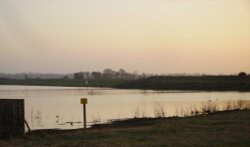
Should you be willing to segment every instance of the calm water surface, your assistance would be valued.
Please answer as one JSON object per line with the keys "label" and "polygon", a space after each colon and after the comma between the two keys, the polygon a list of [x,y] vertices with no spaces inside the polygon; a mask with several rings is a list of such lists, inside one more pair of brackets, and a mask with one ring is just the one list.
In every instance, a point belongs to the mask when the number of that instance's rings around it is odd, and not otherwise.
{"label": "calm water surface", "polygon": [[214,101],[222,105],[225,101],[242,100],[250,100],[250,92],[208,92],[186,91],[168,91],[136,90],[123,90],[104,88],[89,88],[61,87],[33,86],[8,86],[0,85],[0,98],[12,98],[25,99],[25,118],[32,129],[49,129],[53,128],[64,129],[69,129],[80,128],[83,126],[82,121],[82,106],[79,99],[84,97],[88,98],[87,111],[87,120],[89,125],[94,124],[92,123],[106,122],[113,119],[120,119],[136,117],[154,117],[158,109],[162,107],[166,115],[166,116],[183,115],[183,112],[193,107],[199,107],[209,101]]}

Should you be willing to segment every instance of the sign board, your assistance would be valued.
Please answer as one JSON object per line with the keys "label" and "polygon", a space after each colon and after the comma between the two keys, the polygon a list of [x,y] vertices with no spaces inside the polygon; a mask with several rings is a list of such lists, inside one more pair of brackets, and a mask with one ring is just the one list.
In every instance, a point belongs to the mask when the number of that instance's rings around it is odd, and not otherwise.
{"label": "sign board", "polygon": [[87,98],[81,98],[81,102],[80,100],[81,104],[87,104]]}

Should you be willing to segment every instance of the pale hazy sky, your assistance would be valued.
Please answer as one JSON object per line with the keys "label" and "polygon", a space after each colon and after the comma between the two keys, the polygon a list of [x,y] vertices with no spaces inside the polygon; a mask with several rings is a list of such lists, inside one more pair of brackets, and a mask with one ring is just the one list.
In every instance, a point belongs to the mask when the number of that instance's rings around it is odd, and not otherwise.
{"label": "pale hazy sky", "polygon": [[231,74],[243,71],[250,73],[250,0],[0,0],[0,72],[36,72],[67,73],[79,71],[92,71],[97,70],[101,71],[105,68],[111,68],[115,70],[122,68],[131,72],[135,70],[139,72],[154,73],[197,73],[220,74]]}

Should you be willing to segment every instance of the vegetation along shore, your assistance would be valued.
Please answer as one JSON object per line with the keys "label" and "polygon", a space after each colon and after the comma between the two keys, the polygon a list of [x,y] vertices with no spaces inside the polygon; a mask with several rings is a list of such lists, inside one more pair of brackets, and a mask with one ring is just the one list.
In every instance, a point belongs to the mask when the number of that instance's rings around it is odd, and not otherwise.
{"label": "vegetation along shore", "polygon": [[18,85],[37,86],[55,86],[74,87],[112,87],[115,85],[117,85],[125,81],[126,80],[112,79],[94,79],[90,80],[74,79],[0,79],[0,85]]}
{"label": "vegetation along shore", "polygon": [[131,80],[125,79],[114,79],[110,78],[102,79],[8,79],[4,78],[0,79],[0,85],[25,85],[48,86],[56,86],[79,87],[108,87],[124,89],[140,89],[163,90],[193,90],[216,91],[250,91],[250,76],[239,76],[233,75],[235,76],[154,76],[146,78],[135,79]]}
{"label": "vegetation along shore", "polygon": [[164,118],[160,117],[156,118],[135,118],[121,121],[117,121],[110,124],[96,125],[88,129],[66,130],[40,130],[34,131],[30,134],[27,134],[23,137],[19,137],[0,141],[0,146],[78,146],[100,146],[104,147],[121,146],[189,146],[249,146],[250,142],[250,129],[249,125],[250,121],[250,109],[238,110],[229,110],[209,113],[205,115],[197,115],[186,117],[176,117]]}
{"label": "vegetation along shore", "polygon": [[250,76],[154,76],[152,77],[135,80],[126,81],[118,84],[113,87],[119,88],[128,89],[141,89],[162,90],[195,90],[216,91],[250,91]]}

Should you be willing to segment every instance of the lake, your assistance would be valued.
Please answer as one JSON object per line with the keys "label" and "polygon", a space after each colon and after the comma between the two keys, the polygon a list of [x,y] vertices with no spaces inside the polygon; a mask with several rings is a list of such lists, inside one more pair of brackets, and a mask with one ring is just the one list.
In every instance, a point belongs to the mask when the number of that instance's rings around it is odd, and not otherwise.
{"label": "lake", "polygon": [[85,88],[69,87],[59,87],[37,86],[10,86],[0,85],[0,98],[21,99],[25,99],[25,117],[32,130],[39,129],[68,129],[83,128],[83,107],[80,103],[80,98],[88,98],[87,111],[87,119],[88,125],[96,123],[101,123],[116,119],[123,119],[137,117],[157,117],[159,111],[163,111],[165,116],[181,116],[188,115],[188,111],[193,108],[200,109],[201,106],[209,102],[217,102],[219,110],[224,108],[227,101],[250,100],[250,92],[211,92],[189,91],[164,91],[142,90],[125,90],[106,88],[93,88],[89,87]]}

